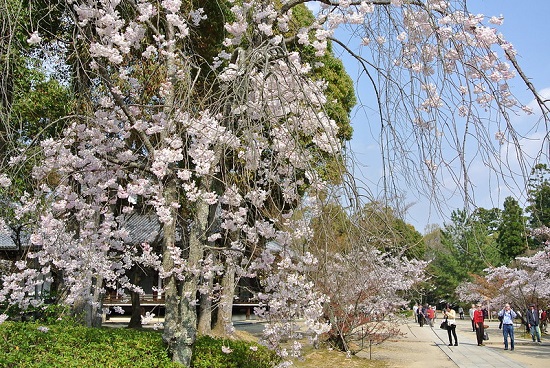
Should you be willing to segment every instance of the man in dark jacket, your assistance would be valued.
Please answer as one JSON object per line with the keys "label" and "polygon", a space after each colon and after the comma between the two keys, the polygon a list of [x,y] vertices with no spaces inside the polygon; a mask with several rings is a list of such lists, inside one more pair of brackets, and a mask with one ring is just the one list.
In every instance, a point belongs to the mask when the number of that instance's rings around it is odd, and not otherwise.
{"label": "man in dark jacket", "polygon": [[531,334],[533,342],[535,341],[535,337],[540,344],[541,340],[541,336],[539,326],[540,321],[539,317],[539,313],[534,304],[530,304],[528,311],[526,313],[526,322]]}
{"label": "man in dark jacket", "polygon": [[424,327],[423,326],[426,321],[426,313],[422,305],[419,305],[417,312],[417,319],[420,326],[420,327]]}

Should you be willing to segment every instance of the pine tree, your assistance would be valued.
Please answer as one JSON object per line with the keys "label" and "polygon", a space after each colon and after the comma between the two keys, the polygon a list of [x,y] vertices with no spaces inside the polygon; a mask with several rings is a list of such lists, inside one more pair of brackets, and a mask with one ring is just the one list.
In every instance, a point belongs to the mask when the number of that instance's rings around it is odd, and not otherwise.
{"label": "pine tree", "polygon": [[522,208],[520,207],[518,201],[511,197],[507,197],[504,202],[504,207],[500,224],[498,228],[497,245],[501,253],[504,262],[507,263],[523,253],[524,253],[527,248],[526,231]]}
{"label": "pine tree", "polygon": [[550,180],[549,178],[550,170],[546,164],[538,164],[532,169],[531,176],[529,183],[528,197],[529,205],[525,210],[530,213],[529,223],[532,229],[543,226],[550,227]]}

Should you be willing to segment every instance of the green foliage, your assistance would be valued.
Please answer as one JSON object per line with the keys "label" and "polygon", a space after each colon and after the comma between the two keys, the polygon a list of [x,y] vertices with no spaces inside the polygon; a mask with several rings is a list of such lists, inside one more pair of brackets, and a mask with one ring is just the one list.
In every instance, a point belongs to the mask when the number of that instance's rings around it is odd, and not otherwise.
{"label": "green foliage", "polygon": [[353,235],[350,233],[354,230],[348,215],[339,203],[329,203],[324,206],[318,216],[313,219],[312,226],[314,235],[312,239],[308,244],[308,251],[312,252],[318,259],[325,259],[325,252],[333,253],[349,251],[351,248]]}
{"label": "green foliage", "polygon": [[482,208],[477,208],[472,216],[473,219],[481,224],[487,230],[487,234],[491,235],[497,231],[501,221],[502,211],[497,208],[488,209]]}
{"label": "green foliage", "polygon": [[380,250],[395,255],[405,256],[410,259],[423,259],[426,249],[422,235],[411,225],[405,222],[397,216],[394,210],[378,202],[371,202],[362,210],[360,222],[363,234],[368,236],[370,243]]}
{"label": "green foliage", "polygon": [[[529,223],[532,229],[544,226],[550,227],[550,168],[545,164],[538,164],[533,168],[529,182],[528,196],[529,206],[526,207],[526,212],[530,213]],[[540,240],[534,244],[536,245],[540,245]]]}
{"label": "green foliage", "polygon": [[64,125],[58,123],[60,118],[66,116],[70,110],[71,102],[70,91],[68,87],[60,85],[56,80],[49,80],[37,69],[30,69],[22,68],[14,72],[14,91],[12,108],[11,113],[12,121],[24,129],[21,131],[24,141],[39,136],[46,138],[53,137],[59,134]]}
{"label": "green foliage", "polygon": [[231,21],[233,16],[230,10],[232,4],[228,1],[222,1],[200,0],[197,5],[190,2],[188,5],[190,9],[202,8],[208,19],[202,20],[191,36],[191,41],[193,50],[200,58],[209,62],[222,50],[222,44],[226,33],[224,27],[225,22]]}
{"label": "green foliage", "polygon": [[395,232],[398,236],[396,240],[398,248],[399,249],[403,250],[403,254],[410,259],[423,259],[426,249],[426,247],[422,235],[411,225],[404,222],[403,220],[397,218],[393,220],[393,225]]}
{"label": "green foliage", "polygon": [[181,367],[171,361],[160,333],[155,331],[105,328],[86,328],[65,320],[54,324],[44,325],[38,322],[5,322],[0,325],[0,366],[21,368],[30,367],[140,367],[146,368],[155,367]]}
{"label": "green foliage", "polygon": [[377,202],[370,202],[355,216],[350,216],[339,203],[329,203],[323,207],[322,212],[313,221],[314,236],[309,245],[309,250],[319,259],[325,258],[325,252],[331,253],[348,252],[355,246],[364,246],[368,244],[384,252],[394,255],[404,256],[410,259],[423,259],[426,248],[422,235],[412,226],[396,216],[393,210],[383,206]]}
{"label": "green foliage", "polygon": [[[72,105],[72,98],[69,83],[63,84],[51,76],[60,72],[54,59],[42,52],[40,48],[29,44],[27,40],[33,31],[39,31],[46,49],[54,49],[59,46],[57,34],[61,31],[61,13],[63,9],[63,2],[16,0],[4,2],[4,7],[0,6],[0,21],[9,32],[0,41],[0,161],[6,162],[10,155],[18,156],[24,153],[24,157],[19,164],[3,167],[4,173],[9,176],[13,184],[9,190],[0,190],[0,198],[6,203],[15,203],[24,192],[32,193],[31,167],[41,157],[37,147],[33,145],[40,138],[49,138],[59,135],[66,121],[62,118],[69,115]],[[12,219],[8,206],[4,206],[0,211],[3,218]],[[23,226],[27,219],[17,219],[17,226]]]}
{"label": "green foliage", "polygon": [[[0,20],[5,26],[9,21],[10,35],[0,40],[0,80],[3,90],[1,95],[0,104],[1,111],[4,122],[9,122],[14,130],[19,132],[23,139],[33,137],[43,129],[51,129],[48,124],[63,116],[67,115],[70,105],[69,87],[60,84],[57,80],[47,78],[47,75],[53,73],[66,74],[66,70],[58,70],[57,63],[51,61],[51,55],[44,55],[41,49],[28,44],[27,40],[32,31],[39,31],[46,48],[54,49],[59,48],[58,41],[58,34],[64,31],[61,25],[62,21],[63,3],[42,0],[26,1],[15,0],[5,3],[6,7],[0,16]],[[46,66],[50,71],[44,72]]]}
{"label": "green foliage", "polygon": [[[31,367],[139,367],[147,368],[154,367],[182,367],[172,362],[166,345],[162,340],[161,333],[156,331],[119,328],[90,328],[79,325],[73,318],[58,319],[64,311],[62,307],[48,306],[33,322],[19,322],[7,321],[0,325],[0,367],[20,368]],[[198,368],[266,368],[274,366],[282,360],[272,351],[263,346],[250,342],[219,339],[203,336],[195,342],[191,367]],[[227,347],[233,351],[225,354],[222,350],[222,345]]]}
{"label": "green foliage", "polygon": [[[202,336],[195,342],[191,366],[193,368],[264,368],[273,367],[280,362],[280,358],[272,351],[263,346],[242,341],[216,339],[208,336]],[[222,345],[232,350],[229,354],[222,352]]]}
{"label": "green foliage", "polygon": [[[290,51],[298,51],[304,63],[308,63],[313,66],[311,77],[315,80],[323,80],[327,82],[325,93],[327,99],[324,108],[328,116],[335,121],[338,127],[338,137],[343,144],[352,138],[353,129],[350,123],[350,114],[357,101],[353,81],[346,71],[341,60],[334,56],[331,43],[329,41],[327,54],[321,57],[315,55],[315,49],[310,46],[304,47],[295,40],[287,45]],[[316,168],[321,177],[331,183],[335,184],[340,183],[345,167],[344,163],[331,157],[324,155]],[[292,8],[292,18],[289,26],[289,30],[284,36],[288,39],[293,39],[300,28],[311,26],[315,18],[309,9],[303,3]]]}
{"label": "green foliage", "polygon": [[517,201],[511,197],[507,197],[504,202],[504,209],[502,213],[502,218],[498,229],[497,244],[505,263],[507,263],[523,253],[527,250],[527,243],[525,223],[523,216],[523,212]]}
{"label": "green foliage", "polygon": [[440,230],[440,244],[430,243],[431,249],[427,252],[433,259],[428,268],[429,274],[433,276],[430,281],[432,285],[429,298],[434,302],[442,300],[452,303],[457,302],[455,292],[456,287],[462,282],[471,280],[473,274],[482,275],[485,268],[489,266],[495,266],[501,264],[501,257],[496,244],[496,229],[500,213],[498,209],[487,210],[482,208],[475,211],[472,215],[468,215],[464,210],[453,211],[451,215],[451,222],[445,224],[444,228]]}
{"label": "green foliage", "polygon": [[70,307],[57,304],[50,304],[46,305],[42,305],[37,307],[30,306],[26,310],[22,310],[15,305],[8,306],[0,305],[0,309],[5,314],[9,316],[10,320],[23,321],[31,321],[43,323],[47,325],[55,324],[60,320],[65,320],[65,324],[73,320],[67,316],[70,314]]}
{"label": "green foliage", "polygon": [[426,287],[425,290],[431,290],[427,296],[430,303],[434,304],[440,301],[454,303],[456,299],[455,296],[455,289],[462,281],[468,278],[467,270],[462,267],[459,259],[458,250],[449,248],[447,249],[437,249],[433,250],[434,259],[428,266],[428,272],[431,276],[430,282],[436,287]]}

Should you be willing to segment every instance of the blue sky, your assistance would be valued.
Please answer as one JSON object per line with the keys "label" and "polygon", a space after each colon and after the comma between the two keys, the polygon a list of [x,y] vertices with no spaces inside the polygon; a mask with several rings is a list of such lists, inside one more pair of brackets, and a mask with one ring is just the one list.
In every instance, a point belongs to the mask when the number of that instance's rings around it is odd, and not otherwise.
{"label": "blue sky", "polygon": [[[531,80],[539,92],[543,91],[550,98],[550,43],[548,32],[550,21],[550,0],[528,0],[521,2],[506,0],[472,0],[467,2],[469,11],[473,13],[480,13],[490,16],[504,15],[504,23],[497,28],[515,47],[518,53],[517,58],[524,72]],[[375,125],[377,121],[374,115],[366,116],[368,112],[356,110],[352,119],[354,130],[354,137],[350,145],[360,168],[356,173],[368,192],[375,196],[379,195],[377,187],[381,181],[380,149],[374,138],[377,134]],[[446,189],[448,197],[442,214],[432,206],[427,198],[419,195],[418,191],[402,182],[406,197],[403,202],[409,205],[405,220],[413,225],[417,230],[423,233],[427,224],[442,224],[453,209],[463,208],[463,200],[456,188],[451,185]],[[522,203],[525,198],[521,189],[506,187],[493,179],[482,162],[473,164],[469,169],[469,176],[475,180],[475,190],[474,194],[476,205],[484,208],[501,207],[505,198],[510,195],[515,197]],[[511,82],[513,92],[523,104],[527,104],[532,100],[525,86],[518,79]],[[536,117],[520,114],[513,117],[514,127],[519,128],[532,125]],[[522,141],[523,149],[535,151],[541,146],[527,139]],[[346,68],[355,81],[354,71],[358,68],[351,62],[343,58]],[[531,131],[525,133],[527,137],[536,138],[547,132],[542,126],[537,132]],[[364,103],[368,98],[361,89],[356,90]],[[518,188],[522,183],[519,177]]]}

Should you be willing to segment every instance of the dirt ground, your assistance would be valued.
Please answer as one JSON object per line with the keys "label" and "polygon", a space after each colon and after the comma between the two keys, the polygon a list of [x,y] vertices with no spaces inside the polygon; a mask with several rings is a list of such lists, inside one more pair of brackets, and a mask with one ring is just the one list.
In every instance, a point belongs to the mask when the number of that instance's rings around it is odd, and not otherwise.
{"label": "dirt ground", "polygon": [[430,328],[426,327],[421,330],[413,330],[407,325],[403,325],[401,331],[405,336],[388,340],[381,344],[373,346],[372,350],[366,349],[357,355],[363,358],[370,358],[385,363],[387,367],[398,368],[424,368],[428,367],[449,368],[456,368],[456,364],[434,343],[434,336],[430,332]]}

